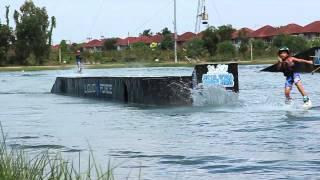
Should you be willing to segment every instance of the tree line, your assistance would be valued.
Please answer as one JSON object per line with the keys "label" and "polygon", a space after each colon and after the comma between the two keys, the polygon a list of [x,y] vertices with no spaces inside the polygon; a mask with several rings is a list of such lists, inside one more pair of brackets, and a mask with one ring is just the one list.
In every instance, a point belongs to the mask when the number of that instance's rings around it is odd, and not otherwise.
{"label": "tree line", "polygon": [[294,54],[312,47],[320,45],[319,40],[308,41],[304,38],[300,36],[296,36],[288,35],[284,34],[276,36],[268,42],[268,41],[261,39],[254,39],[250,38],[248,33],[244,30],[238,31],[238,39],[241,43],[236,47],[232,41],[232,34],[237,31],[230,25],[225,25],[218,27],[210,27],[202,32],[201,38],[197,38],[185,44],[187,55],[191,57],[205,57],[213,61],[222,60],[238,59],[245,60],[251,58],[251,47],[254,59],[261,58],[266,58],[275,57],[277,52],[279,48],[283,46],[287,46],[291,49]]}
{"label": "tree line", "polygon": [[[3,18],[0,17],[0,66],[11,65],[34,65],[55,64],[59,64],[59,52],[51,49],[53,31],[56,26],[56,20],[54,16],[49,17],[45,7],[38,7],[31,1],[26,1],[18,10],[14,10],[13,17],[10,18],[10,6],[5,7],[6,12]],[[243,30],[238,32],[239,40],[242,42],[236,47],[232,41],[232,34],[237,30],[230,25],[225,25],[217,27],[211,26],[202,32],[195,38],[179,46],[178,51],[179,60],[188,58],[206,61],[220,61],[234,59],[238,59],[243,60],[250,59],[251,51],[252,46],[254,59],[274,57],[279,47],[283,46],[287,46],[294,52],[302,51],[310,47],[320,45],[320,40],[307,41],[303,37],[297,36],[283,35],[275,36],[271,43],[260,39],[250,39],[249,34]],[[108,39],[104,42],[103,51],[91,53],[86,51],[82,53],[87,61],[104,63],[113,62],[117,62],[152,61],[156,59],[163,61],[170,61],[174,59],[172,51],[174,47],[174,37],[169,28],[165,28],[155,34],[161,35],[162,39],[160,43],[153,47],[143,43],[139,43],[131,44],[130,47],[121,51],[117,51],[116,43],[118,39],[114,38]],[[83,44],[76,44],[68,45],[66,41],[62,40],[60,44],[60,49],[62,53],[63,62],[70,63],[74,63],[74,57],[76,50],[81,49]],[[140,36],[152,36],[154,33],[149,28],[140,33]],[[10,19],[14,19],[14,26],[11,26]]]}
{"label": "tree line", "polygon": [[[283,35],[275,36],[270,42],[260,39],[251,39],[247,31],[243,30],[238,31],[238,40],[242,42],[236,47],[231,37],[236,30],[232,25],[225,25],[217,27],[210,27],[203,31],[196,37],[180,46],[178,52],[179,59],[191,58],[204,60],[207,61],[221,61],[235,59],[246,60],[251,58],[251,46],[254,59],[267,58],[274,58],[279,48],[283,46],[288,46],[294,54],[312,47],[320,45],[320,40],[318,39],[312,41],[308,41],[303,38],[304,37],[281,34]],[[151,60],[155,58],[159,58],[165,60],[173,59],[173,55],[165,52],[172,51],[174,47],[174,41],[172,32],[168,28],[164,28],[161,32],[155,33],[163,36],[162,40],[157,48],[151,48],[147,45],[143,43],[132,44],[128,49],[121,51],[116,51],[116,46],[117,38],[105,40],[103,52],[91,54],[86,54],[88,59],[93,59],[98,62],[100,58],[107,61],[112,59],[129,61],[127,60]],[[153,34],[149,28],[140,33],[140,36],[152,36]]]}
{"label": "tree line", "polygon": [[14,10],[13,17],[15,25],[15,28],[12,27],[10,23],[10,6],[5,6],[6,12],[5,21],[4,23],[0,17],[0,66],[9,65],[42,65],[46,63],[49,59],[52,41],[52,37],[53,31],[56,26],[56,20],[54,16],[49,18],[47,11],[45,7],[38,7],[31,1],[25,1],[23,5],[18,10]]}

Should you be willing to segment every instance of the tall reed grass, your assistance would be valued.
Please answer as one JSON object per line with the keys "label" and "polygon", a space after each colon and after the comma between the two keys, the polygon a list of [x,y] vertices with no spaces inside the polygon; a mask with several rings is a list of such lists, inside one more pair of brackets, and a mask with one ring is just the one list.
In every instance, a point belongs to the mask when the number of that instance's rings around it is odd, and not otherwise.
{"label": "tall reed grass", "polygon": [[61,154],[59,153],[52,154],[47,151],[42,152],[37,155],[30,157],[24,150],[12,148],[7,145],[6,136],[4,132],[3,128],[0,121],[1,140],[0,138],[0,180],[115,180],[113,173],[115,167],[112,167],[109,160],[108,167],[104,170],[98,166],[92,153],[89,154],[87,166],[84,171],[80,172],[80,159],[78,164],[75,165],[74,163],[64,160]]}

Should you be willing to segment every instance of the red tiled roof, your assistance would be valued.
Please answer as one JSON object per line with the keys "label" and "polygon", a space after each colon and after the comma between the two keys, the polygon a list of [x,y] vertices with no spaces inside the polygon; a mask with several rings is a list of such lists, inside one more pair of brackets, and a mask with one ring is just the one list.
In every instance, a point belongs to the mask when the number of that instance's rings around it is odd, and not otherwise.
{"label": "red tiled roof", "polygon": [[273,35],[288,34],[298,34],[303,33],[303,27],[297,24],[287,24],[289,25],[279,27],[273,34]]}
{"label": "red tiled roof", "polygon": [[197,34],[196,35],[197,38],[202,38],[203,37],[203,33],[205,32],[202,31]]}
{"label": "red tiled roof", "polygon": [[119,38],[116,43],[117,46],[124,46],[125,45],[125,41],[127,45],[128,43],[129,42],[124,40],[126,39],[123,39]]}
{"label": "red tiled roof", "polygon": [[137,37],[136,41],[139,42],[147,44],[151,44],[153,41],[152,36],[139,36],[141,37]]}
{"label": "red tiled roof", "polygon": [[267,25],[251,33],[249,36],[253,38],[260,38],[269,37],[273,36],[273,35],[277,29],[269,25]]}
{"label": "red tiled roof", "polygon": [[316,21],[314,22],[309,24],[304,27],[303,28],[303,32],[306,33],[320,33],[320,21]]}
{"label": "red tiled roof", "polygon": [[189,32],[187,32],[179,36],[178,37],[178,41],[183,42],[184,42],[194,39],[197,35],[195,33]]}
{"label": "red tiled roof", "polygon": [[90,41],[82,46],[85,48],[89,48],[98,47],[102,47],[104,42],[103,40],[99,40],[95,39],[95,40]]}
{"label": "red tiled roof", "polygon": [[248,36],[253,32],[255,31],[249,28],[242,28],[236,31],[232,34],[232,39],[237,39],[239,36],[239,32],[243,31],[247,33]]}
{"label": "red tiled roof", "polygon": [[121,46],[127,46],[129,42],[131,44],[132,44],[141,42],[146,44],[150,44],[154,42],[159,43],[161,42],[162,38],[162,36],[160,35],[155,35],[153,36],[148,36],[132,37],[128,37],[124,39],[118,39],[118,40],[116,44],[116,45]]}
{"label": "red tiled roof", "polygon": [[160,43],[162,40],[162,36],[158,34],[151,37],[152,42]]}
{"label": "red tiled roof", "polygon": [[138,42],[137,38],[138,39],[137,37],[128,37],[124,39],[118,39],[117,43],[116,44],[116,45],[121,46],[127,46],[129,42],[131,45],[133,43],[137,43]]}

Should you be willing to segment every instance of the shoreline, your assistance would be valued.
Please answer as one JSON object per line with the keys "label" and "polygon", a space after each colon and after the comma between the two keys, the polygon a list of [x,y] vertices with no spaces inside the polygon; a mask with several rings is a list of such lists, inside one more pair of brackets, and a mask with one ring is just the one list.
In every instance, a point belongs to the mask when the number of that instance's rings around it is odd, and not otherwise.
{"label": "shoreline", "polygon": [[[150,67],[192,67],[198,64],[215,63],[239,63],[239,65],[254,65],[273,64],[277,62],[274,60],[255,60],[253,61],[243,61],[221,62],[203,62],[197,63],[181,62],[176,64],[172,62],[154,63],[156,62],[150,63],[140,62],[132,63],[121,63],[99,64],[86,64],[84,65],[85,69],[100,69],[121,68],[129,68]],[[76,65],[46,65],[42,66],[8,66],[0,67],[0,72],[12,72],[23,71],[21,72],[28,71],[34,71],[55,70],[65,70],[72,69],[76,67]]]}

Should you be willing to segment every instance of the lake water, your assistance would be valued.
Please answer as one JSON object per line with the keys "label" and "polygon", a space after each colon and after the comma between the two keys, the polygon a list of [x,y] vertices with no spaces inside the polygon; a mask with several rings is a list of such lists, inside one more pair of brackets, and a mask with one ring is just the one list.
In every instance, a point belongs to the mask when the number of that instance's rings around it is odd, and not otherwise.
{"label": "lake water", "polygon": [[[115,171],[115,176],[121,179],[129,178],[136,179],[141,169],[143,179],[175,180],[196,179],[194,180],[221,179],[313,179],[320,177],[320,109],[316,108],[312,110],[306,111],[301,108],[302,99],[297,90],[293,90],[294,104],[289,106],[284,104],[283,90],[284,80],[283,74],[259,72],[264,66],[240,66],[240,95],[236,98],[231,98],[229,105],[220,105],[205,103],[190,107],[148,107],[62,96],[49,94],[56,76],[75,76],[74,70],[26,72],[8,72],[0,73],[0,120],[8,136],[8,144],[14,147],[23,148],[31,152],[38,152],[48,148],[62,152],[68,159],[76,161],[80,151],[83,167],[87,160],[89,149],[91,149],[98,163],[106,167],[110,159],[113,166],[118,166]],[[128,69],[86,70],[84,76],[112,75],[117,76],[132,76],[191,75],[193,68],[134,68]],[[305,86],[316,106],[320,106],[320,75],[303,74],[302,78]],[[211,99],[221,95],[221,93],[209,93]]]}

